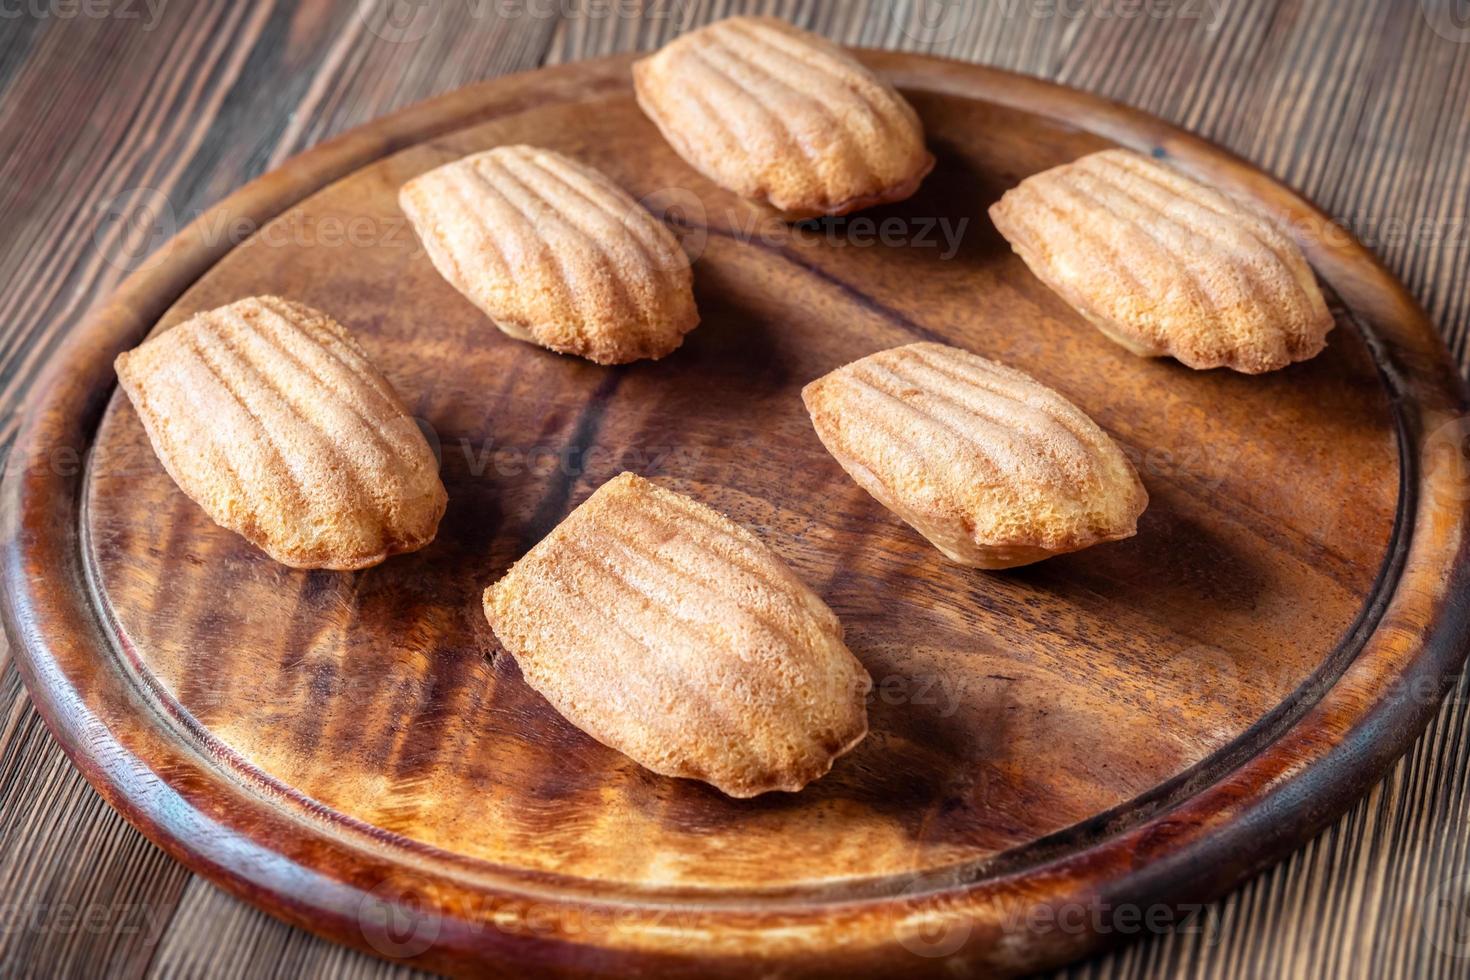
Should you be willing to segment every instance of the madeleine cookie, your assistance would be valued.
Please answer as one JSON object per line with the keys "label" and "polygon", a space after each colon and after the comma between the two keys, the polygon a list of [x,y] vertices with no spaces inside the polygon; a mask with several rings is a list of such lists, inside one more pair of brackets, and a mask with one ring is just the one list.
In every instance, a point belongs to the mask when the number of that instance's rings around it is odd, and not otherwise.
{"label": "madeleine cookie", "polygon": [[292,301],[262,295],[199,314],[118,356],[114,364],[122,387],[137,410],[160,461],[179,487],[220,525],[238,533],[279,562],[297,568],[359,569],[377,564],[390,555],[419,549],[433,539],[447,499],[433,451],[393,390],[346,329],[327,315]]}
{"label": "madeleine cookie", "polygon": [[527,682],[578,728],[656,773],[706,781],[732,797],[748,797],[773,790],[795,791],[828,772],[834,760],[855,746],[867,732],[865,696],[872,682],[846,647],[837,617],[756,536],[709,508],[627,472],[603,485],[484,594],[485,613],[499,641],[515,658]]}
{"label": "madeleine cookie", "polygon": [[669,229],[602,173],[554,152],[527,146],[503,146],[449,163],[409,181],[400,191],[399,200],[439,273],[511,337],[606,365],[661,358],[676,349],[698,322],[689,261]]}
{"label": "madeleine cookie", "polygon": [[1011,567],[1133,535],[1148,498],[1138,476],[1118,446],[1087,415],[1056,392],[1022,372],[943,344],[918,343],[872,354],[808,384],[801,392],[820,440],[856,482],[956,562],[987,569]]}
{"label": "madeleine cookie", "polygon": [[1249,374],[1275,370],[1319,354],[1334,323],[1311,270],[1297,245],[1266,218],[1217,191],[1129,150],[1106,150],[1032,176],[1008,192],[988,210],[995,225],[1036,276],[1115,342],[1141,356],[1170,356],[1197,370],[1224,366]]}
{"label": "madeleine cookie", "polygon": [[914,110],[893,88],[830,41],[770,17],[732,17],[680,37],[633,66],[638,102],[679,155],[712,181],[740,195],[774,207],[790,219],[841,214],[911,196],[935,162],[925,147],[922,126]]}

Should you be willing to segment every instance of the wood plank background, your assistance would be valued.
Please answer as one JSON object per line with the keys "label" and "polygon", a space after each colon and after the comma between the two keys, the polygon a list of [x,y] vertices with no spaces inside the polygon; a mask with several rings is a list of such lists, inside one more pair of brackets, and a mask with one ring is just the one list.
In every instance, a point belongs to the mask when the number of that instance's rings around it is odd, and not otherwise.
{"label": "wood plank background", "polygon": [[[735,12],[773,12],[846,43],[936,52],[1048,77],[1136,105],[1219,141],[1303,191],[1374,247],[1426,306],[1463,364],[1470,320],[1470,13],[1462,0],[1096,0],[700,2],[696,0],[345,0],[304,3],[165,0],[31,0],[0,5],[0,448],[9,445],[37,374],[83,313],[170,232],[229,191],[318,140],[425,97],[505,72],[658,44],[684,28]],[[1470,974],[1470,687],[1462,679],[1431,730],[1368,797],[1307,848],[1205,911],[1189,928],[1143,940],[1066,972],[1079,977],[1209,977],[1342,976],[1463,977]],[[59,752],[30,705],[7,653],[0,650],[0,976],[404,975],[408,973],[285,926],[218,891],[164,856],[100,801]]]}

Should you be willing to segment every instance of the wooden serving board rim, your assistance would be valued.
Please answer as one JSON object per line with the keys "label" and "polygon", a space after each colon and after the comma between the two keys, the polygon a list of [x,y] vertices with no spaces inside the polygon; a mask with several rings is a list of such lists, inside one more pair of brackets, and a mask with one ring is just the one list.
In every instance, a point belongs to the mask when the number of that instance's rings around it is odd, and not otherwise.
{"label": "wooden serving board rim", "polygon": [[[565,905],[670,904],[714,931],[692,944],[688,933],[674,941],[655,927],[620,930],[610,946],[676,964],[691,957],[730,957],[777,928],[805,936],[792,947],[794,964],[801,951],[841,945],[849,952],[892,947],[895,928],[954,916],[998,928],[1006,894],[1039,899],[1026,874],[1045,865],[1045,900],[1126,901],[1144,893],[1158,902],[1215,895],[1311,835],[1366,789],[1425,726],[1467,650],[1465,495],[1419,466],[1423,441],[1432,423],[1465,415],[1466,394],[1446,350],[1417,302],[1365,248],[1346,235],[1303,243],[1320,275],[1342,295],[1383,374],[1399,430],[1400,495],[1389,554],[1358,620],[1324,667],[1331,685],[1306,685],[1230,745],[1141,797],[986,864],[975,876],[946,877],[873,896],[826,901],[810,888],[713,900],[715,896],[659,889],[655,894],[621,886],[626,898],[612,897],[577,880],[486,865],[335,814],[330,815],[229,752],[138,669],[129,650],[119,660],[130,678],[95,667],[97,643],[117,634],[101,627],[110,612],[92,587],[84,521],[79,521],[85,472],[61,474],[26,460],[44,460],[50,446],[86,446],[111,396],[115,353],[135,345],[184,291],[234,246],[209,232],[221,215],[256,220],[256,226],[376,159],[481,121],[543,106],[625,93],[632,55],[496,78],[408,108],[313,148],[239,190],[194,221],[137,272],[67,341],[41,386],[17,444],[0,495],[5,523],[3,608],[8,637],[38,710],[74,762],[101,794],[147,835],[192,868],[288,920],[357,946],[364,946],[358,912],[376,884],[402,876],[406,857],[420,880],[402,882],[400,899],[440,909],[446,927],[440,961],[450,964],[509,954],[529,947],[504,936],[474,930],[470,917],[442,898],[497,893]],[[862,50],[859,55],[902,87],[981,98],[1169,156],[1190,171],[1250,193],[1284,219],[1330,220],[1320,211],[1223,150],[1134,109],[1051,83],[977,65],[896,52]],[[1303,737],[1305,719],[1345,709],[1350,723],[1342,739],[1325,746]],[[1384,619],[1398,611],[1423,639],[1393,644],[1383,636]],[[1074,937],[1027,966],[1082,952],[1104,937]],[[1277,727],[1264,750],[1228,758],[1264,724]],[[109,721],[151,715],[160,727],[120,731]],[[280,829],[280,847],[262,846],[261,826]],[[1370,708],[1353,712],[1349,695],[1371,697]],[[174,725],[188,730],[192,745],[168,737]],[[301,836],[304,816],[316,840],[289,839]],[[1368,654],[1402,669],[1386,672]],[[1439,532],[1428,544],[1415,528]]]}

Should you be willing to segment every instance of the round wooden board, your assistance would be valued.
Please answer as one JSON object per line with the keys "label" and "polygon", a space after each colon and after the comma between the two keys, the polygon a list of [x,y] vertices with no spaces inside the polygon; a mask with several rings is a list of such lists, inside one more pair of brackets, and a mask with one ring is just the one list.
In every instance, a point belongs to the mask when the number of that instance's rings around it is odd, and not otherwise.
{"label": "round wooden board", "polygon": [[[274,914],[359,948],[451,971],[930,974],[941,961],[1008,972],[1056,963],[1176,917],[1301,843],[1363,791],[1425,724],[1466,650],[1464,402],[1459,380],[1422,310],[1370,255],[1308,204],[1221,150],[1142,114],[1077,92],[995,70],[894,53],[859,53],[906,92],[922,116],[939,165],[913,200],[821,226],[788,229],[715,188],[679,161],[633,104],[626,57],[495,80],[415,107],[308,152],[205,213],[100,308],[59,361],[13,454],[4,489],[5,624],[33,697],[62,744],[107,800],[180,860]],[[483,621],[479,593],[595,487],[625,468],[656,477],[753,527],[835,609],[875,683],[868,740],[804,792],[734,801],[701,784],[657,777],[577,731],[525,685]],[[327,310],[350,326],[440,444],[450,509],[432,546],[357,574],[290,571],[214,525],[170,483],[113,378],[112,356],[191,313],[255,293],[279,293]],[[919,339],[940,339],[1026,369],[1088,411],[1133,454],[1152,498],[1136,538],[1003,574],[952,566],[848,480],[815,438],[796,392],[807,381],[862,354]],[[1296,232],[1335,303],[1338,326],[1320,358],[1259,378],[1135,358],[1108,342],[1033,278],[991,227],[984,208],[1023,176],[1116,142],[1152,153],[1269,209]],[[508,340],[437,276],[395,204],[403,180],[458,155],[508,142],[537,142],[597,166],[679,225],[695,263],[701,326],[664,361],[609,370]]]}

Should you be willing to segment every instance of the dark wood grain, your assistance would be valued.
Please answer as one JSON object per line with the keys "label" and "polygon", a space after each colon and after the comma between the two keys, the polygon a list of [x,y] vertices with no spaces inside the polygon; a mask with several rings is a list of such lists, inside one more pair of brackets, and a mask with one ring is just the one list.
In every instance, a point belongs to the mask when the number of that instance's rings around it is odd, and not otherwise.
{"label": "dark wood grain", "polygon": [[[1406,279],[1459,350],[1465,323],[1466,92],[1467,48],[1435,33],[1413,5],[1331,5],[1266,3],[1231,8],[1213,33],[1188,20],[997,16],[993,6],[932,48],[1066,79],[1142,105],[1224,141],[1290,178],[1364,236]],[[484,33],[453,3],[405,61],[401,47],[359,32],[337,57],[351,71],[324,70],[326,51],[350,22],[352,5],[269,11],[262,25],[222,24],[204,8],[176,5],[151,37],[122,22],[12,20],[0,34],[6,83],[29,76],[25,99],[5,99],[6,121],[45,117],[49,125],[0,131],[24,151],[4,154],[9,175],[30,174],[21,184],[2,183],[33,202],[6,243],[7,283],[23,283],[31,312],[6,319],[6,330],[32,330],[13,350],[27,356],[37,329],[52,331],[51,344],[120,270],[96,259],[91,233],[99,213],[62,207],[72,195],[49,176],[66,156],[65,142],[95,137],[71,131],[90,113],[112,123],[87,151],[100,162],[125,134],[150,76],[92,70],[124,54],[132,68],[156,72],[166,56],[184,58],[189,38],[230,31],[229,48],[253,49],[240,73],[200,72],[189,82],[227,94],[185,120],[196,136],[163,154],[190,154],[189,179],[166,190],[181,213],[201,207],[264,166],[312,76],[323,75],[338,115],[304,140],[426,94],[504,69],[505,62],[442,57],[464,36]],[[1209,975],[1257,975],[1302,969],[1457,976],[1459,961],[1447,950],[1464,892],[1442,868],[1462,867],[1466,852],[1463,693],[1418,748],[1346,821],[1294,859],[1215,908],[1208,931],[1187,930],[1131,949],[1101,968],[1121,976],[1199,968]],[[362,960],[306,937],[289,940],[284,926],[195,884],[180,896],[160,871],[171,866],[145,845],[141,863],[122,842],[130,833],[79,784],[19,698],[6,729],[5,788],[29,800],[3,834],[5,879],[30,906],[78,906],[97,893],[95,881],[123,883],[119,894],[154,905],[166,920],[179,900],[183,910],[162,944],[120,931],[102,938],[80,930],[9,930],[2,938],[7,964],[22,949],[30,971],[88,963],[88,956],[134,948],[163,972],[242,972],[278,962],[287,969],[349,970]],[[612,18],[575,17],[565,21],[518,21],[516,38],[495,51],[506,58],[542,56],[532,45],[554,28],[553,61],[655,43],[668,32]],[[793,6],[798,18],[847,41],[918,48],[926,45],[896,29],[896,18],[877,5],[843,4],[820,9]],[[32,230],[67,233],[42,253],[31,252]],[[18,277],[18,256],[49,271]],[[1296,130],[1305,106],[1310,109],[1310,136]],[[72,828],[109,826],[114,830],[78,836]],[[1420,217],[1432,221],[1427,237],[1411,229]],[[97,870],[95,875],[66,874],[78,864]],[[416,72],[392,95],[405,66]]]}

